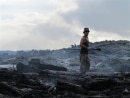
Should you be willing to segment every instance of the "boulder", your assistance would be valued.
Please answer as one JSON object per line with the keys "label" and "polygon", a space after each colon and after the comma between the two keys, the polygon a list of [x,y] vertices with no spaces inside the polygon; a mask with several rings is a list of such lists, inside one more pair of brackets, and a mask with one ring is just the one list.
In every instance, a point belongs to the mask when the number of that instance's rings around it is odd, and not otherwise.
{"label": "boulder", "polygon": [[26,65],[20,62],[19,63],[18,62],[16,66],[17,72],[35,72],[36,70],[35,71],[32,67],[31,69],[31,66]]}
{"label": "boulder", "polygon": [[41,64],[39,59],[33,59],[27,63],[29,63],[29,65],[26,65],[20,62],[16,65],[17,71],[20,72],[41,72],[39,71],[47,69],[50,70],[63,71],[67,71],[67,68],[53,65],[44,63],[45,64]]}

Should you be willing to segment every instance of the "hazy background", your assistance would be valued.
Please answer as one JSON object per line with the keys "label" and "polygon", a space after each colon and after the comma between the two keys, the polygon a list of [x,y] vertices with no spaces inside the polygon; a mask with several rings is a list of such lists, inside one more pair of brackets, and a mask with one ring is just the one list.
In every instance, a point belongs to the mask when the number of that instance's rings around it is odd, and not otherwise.
{"label": "hazy background", "polygon": [[75,43],[78,44],[82,35],[83,29],[85,27],[89,27],[91,32],[90,33],[89,38],[91,42],[106,40],[129,40],[130,38],[130,0],[0,0],[0,50],[22,50],[22,49],[26,50],[33,49],[57,49],[70,46],[70,45]]}

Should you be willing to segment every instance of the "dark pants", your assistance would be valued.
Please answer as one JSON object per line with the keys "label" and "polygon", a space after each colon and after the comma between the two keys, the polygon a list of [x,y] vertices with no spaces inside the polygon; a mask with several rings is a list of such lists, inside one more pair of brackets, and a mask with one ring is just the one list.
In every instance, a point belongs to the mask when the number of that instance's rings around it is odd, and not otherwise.
{"label": "dark pants", "polygon": [[80,54],[80,64],[81,62],[80,68],[80,72],[83,74],[85,74],[87,70],[88,71],[90,68],[90,61],[88,55],[84,54]]}

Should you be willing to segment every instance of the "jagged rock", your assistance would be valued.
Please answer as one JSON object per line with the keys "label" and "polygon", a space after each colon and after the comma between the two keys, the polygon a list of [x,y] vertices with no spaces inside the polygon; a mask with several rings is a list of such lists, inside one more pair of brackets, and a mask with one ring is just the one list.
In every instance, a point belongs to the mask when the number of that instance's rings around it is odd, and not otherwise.
{"label": "jagged rock", "polygon": [[12,98],[6,95],[0,94],[0,98]]}
{"label": "jagged rock", "polygon": [[45,78],[50,79],[58,80],[58,79],[70,82],[77,82],[77,77],[78,79],[81,75],[79,73],[75,72],[62,71],[48,70],[43,70],[39,72],[39,75]]}
{"label": "jagged rock", "polygon": [[114,87],[114,86],[118,86],[120,84],[118,82],[113,79],[102,79],[100,80],[96,79],[89,82],[85,82],[87,83],[82,85],[89,90],[101,90],[110,89]]}
{"label": "jagged rock", "polygon": [[39,70],[43,70],[46,69],[50,70],[63,71],[67,71],[67,68],[63,67],[61,67],[49,64],[43,63],[45,64],[41,64],[39,59],[31,59],[31,61],[29,61],[29,65],[34,68]]}
{"label": "jagged rock", "polygon": [[54,95],[49,94],[47,91],[41,90],[33,90],[27,93],[23,94],[22,98],[53,98]]}
{"label": "jagged rock", "polygon": [[13,96],[11,97],[16,97],[20,96],[20,93],[15,89],[9,85],[5,82],[0,82],[0,93],[6,95]]}
{"label": "jagged rock", "polygon": [[23,77],[18,80],[20,81],[16,81],[19,83],[32,86],[39,86],[40,84],[40,82],[35,79],[35,80],[31,78],[31,79],[25,75],[23,75]]}
{"label": "jagged rock", "polygon": [[[42,71],[45,72],[40,75],[41,74],[23,73],[18,73],[14,71],[4,70],[0,70],[0,98],[129,98],[130,96],[130,74],[128,73],[121,74],[117,73],[114,75],[109,76],[99,75],[93,75],[79,76],[72,72],[58,71]],[[52,77],[58,76],[58,74],[61,74],[61,76],[70,77],[76,77],[74,78],[66,79],[62,78],[62,80],[58,78],[57,77],[56,84],[51,85],[47,85],[42,81],[46,80],[46,78],[47,72],[52,75]],[[72,80],[71,82],[69,81]]]}
{"label": "jagged rock", "polygon": [[42,64],[41,65],[40,60],[32,59],[33,60],[29,61],[29,65],[26,65],[20,62],[16,65],[17,71],[20,72],[38,72],[45,69],[51,70],[62,71],[67,71],[67,68],[63,67],[56,66],[49,64]]}
{"label": "jagged rock", "polygon": [[74,72],[62,71],[51,70],[45,69],[47,70],[43,70],[38,73],[42,75],[45,74],[50,74],[55,75],[59,75],[72,76],[79,76],[81,74]]}
{"label": "jagged rock", "polygon": [[73,83],[69,83],[64,81],[58,80],[57,82],[56,89],[57,87],[57,92],[62,93],[66,93],[64,91],[74,92],[78,94],[87,94],[87,92],[84,88],[83,89],[81,85],[78,85]]}
{"label": "jagged rock", "polygon": [[16,67],[18,72],[34,72],[35,70],[29,66],[24,64],[20,62],[18,63],[17,63]]}

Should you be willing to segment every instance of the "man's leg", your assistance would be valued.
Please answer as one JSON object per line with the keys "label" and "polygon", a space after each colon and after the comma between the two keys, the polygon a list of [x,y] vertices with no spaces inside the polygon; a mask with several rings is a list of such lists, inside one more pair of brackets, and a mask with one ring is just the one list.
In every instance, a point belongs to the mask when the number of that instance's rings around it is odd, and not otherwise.
{"label": "man's leg", "polygon": [[80,72],[83,74],[87,73],[85,72],[89,70],[90,66],[90,61],[88,57],[88,55],[84,54],[80,54],[80,64],[81,62],[80,68]]}

